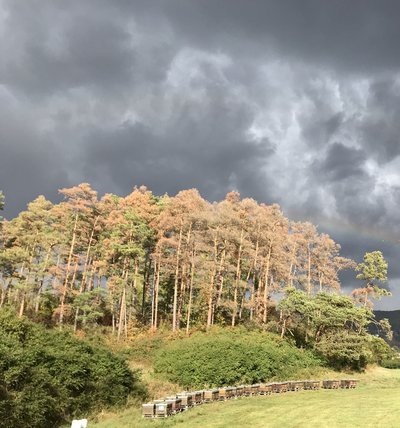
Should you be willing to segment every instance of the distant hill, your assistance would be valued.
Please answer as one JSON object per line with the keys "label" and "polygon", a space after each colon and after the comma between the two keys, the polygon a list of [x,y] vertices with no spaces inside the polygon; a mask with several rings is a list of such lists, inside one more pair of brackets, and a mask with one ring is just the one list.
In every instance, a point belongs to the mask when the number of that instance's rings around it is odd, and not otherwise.
{"label": "distant hill", "polygon": [[[393,340],[390,344],[400,347],[400,310],[396,310],[394,311],[374,311],[375,317],[378,321],[379,320],[386,318],[388,319],[392,327],[393,333]],[[378,334],[375,326],[371,326],[370,329],[371,333]]]}

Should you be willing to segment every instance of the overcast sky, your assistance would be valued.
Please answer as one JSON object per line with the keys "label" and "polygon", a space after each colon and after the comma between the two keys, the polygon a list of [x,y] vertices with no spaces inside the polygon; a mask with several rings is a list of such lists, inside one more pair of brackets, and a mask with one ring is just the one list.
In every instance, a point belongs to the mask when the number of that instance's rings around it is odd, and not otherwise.
{"label": "overcast sky", "polygon": [[[400,2],[380,0],[251,0],[142,0],[0,0],[0,187],[6,195],[5,217],[13,217],[40,193],[57,202],[57,188],[88,182],[101,194],[109,192],[125,195],[136,185],[145,184],[157,194],[195,187],[210,201],[222,198],[232,189],[266,203],[278,202],[289,218],[312,221],[342,245],[343,254],[360,261],[365,251],[381,249],[389,262],[390,285],[395,297],[385,299],[377,307],[389,309],[400,308],[400,24]],[[357,284],[352,273],[343,278],[346,290]]]}

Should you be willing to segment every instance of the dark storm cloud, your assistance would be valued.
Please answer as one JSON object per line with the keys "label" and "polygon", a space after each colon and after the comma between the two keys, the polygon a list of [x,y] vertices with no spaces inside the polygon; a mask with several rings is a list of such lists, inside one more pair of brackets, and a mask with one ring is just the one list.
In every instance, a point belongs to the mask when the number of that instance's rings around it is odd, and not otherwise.
{"label": "dark storm cloud", "polygon": [[368,115],[361,125],[362,136],[368,149],[374,153],[380,163],[387,163],[400,154],[400,136],[399,132],[400,122],[400,86],[396,78],[377,79],[370,87],[368,105]]}
{"label": "dark storm cloud", "polygon": [[59,156],[59,152],[54,144],[39,134],[35,127],[34,118],[20,112],[17,116],[15,111],[11,111],[3,105],[0,121],[0,185],[6,195],[6,207],[5,214],[8,218],[23,208],[25,203],[42,194],[57,199],[57,188],[68,183],[68,167]]}
{"label": "dark storm cloud", "polygon": [[365,153],[359,149],[349,148],[340,143],[336,142],[329,146],[325,159],[316,165],[320,176],[323,175],[327,181],[332,182],[345,180],[349,179],[352,180],[359,177],[363,178],[367,178],[363,165],[366,159]]}
{"label": "dark storm cloud", "polygon": [[[56,201],[57,189],[85,181],[92,183],[101,192],[128,193],[134,185],[145,184],[157,193],[174,193],[183,188],[196,187],[210,200],[222,198],[228,190],[235,189],[262,202],[279,202],[288,216],[301,220],[312,220],[341,243],[344,255],[360,260],[366,250],[382,249],[389,260],[392,290],[400,283],[399,249],[394,243],[400,235],[397,214],[400,208],[400,90],[398,41],[400,34],[398,1],[357,0],[350,2],[336,0],[212,1],[199,0],[195,2],[148,0],[126,1],[0,0],[0,187],[7,196],[6,217],[14,215],[41,192]],[[355,284],[348,274],[343,278],[347,289]],[[400,307],[400,292],[393,299]]]}
{"label": "dark storm cloud", "polygon": [[[85,168],[92,170],[96,181],[100,183],[106,174],[114,188],[126,188],[134,183],[144,183],[158,193],[170,192],[181,188],[183,182],[187,188],[196,187],[210,199],[220,199],[233,188],[239,189],[247,195],[260,198],[266,197],[265,180],[263,168],[267,159],[273,152],[273,146],[266,141],[256,142],[250,139],[246,133],[252,122],[252,112],[250,107],[244,103],[234,106],[234,101],[211,84],[202,95],[202,102],[184,103],[174,119],[170,119],[168,135],[159,135],[156,129],[152,129],[141,124],[124,124],[119,128],[106,133],[97,131],[88,137]],[[204,112],[201,105],[205,102],[209,102],[209,108]]]}
{"label": "dark storm cloud", "polygon": [[249,2],[245,0],[234,0],[227,2],[208,0],[193,2],[182,2],[178,1],[164,2],[164,7],[169,18],[189,41],[204,47],[212,46],[219,48],[236,45],[247,46],[251,53],[256,47],[259,53],[269,47],[279,54],[283,53],[304,61],[311,61],[319,65],[323,63],[331,67],[342,67],[360,73],[369,73],[373,70],[392,69],[400,65],[397,41],[400,36],[400,28],[398,24],[400,5],[397,0],[386,0],[378,2],[371,0],[355,0],[350,3],[340,0],[321,1],[317,0],[281,0]]}

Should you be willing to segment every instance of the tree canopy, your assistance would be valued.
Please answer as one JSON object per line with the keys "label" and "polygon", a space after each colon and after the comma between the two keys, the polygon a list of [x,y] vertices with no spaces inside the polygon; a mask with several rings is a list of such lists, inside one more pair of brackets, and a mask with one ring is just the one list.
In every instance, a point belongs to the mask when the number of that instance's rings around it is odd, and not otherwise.
{"label": "tree canopy", "polygon": [[364,287],[357,289],[353,291],[353,296],[365,306],[372,306],[371,298],[379,299],[383,296],[389,296],[392,294],[387,290],[379,286],[381,284],[387,281],[388,262],[385,260],[381,251],[375,251],[371,252],[367,252],[364,256],[364,261],[356,266],[356,270],[361,273],[357,274],[357,279],[363,280],[365,284]]}
{"label": "tree canopy", "polygon": [[[316,313],[324,314],[333,322],[336,315],[321,309],[324,301],[334,311],[340,296],[340,270],[356,267],[355,262],[340,255],[340,246],[310,223],[290,221],[276,204],[266,205],[249,198],[241,198],[238,192],[229,192],[222,201],[208,203],[196,189],[183,190],[174,196],[156,196],[145,187],[136,188],[126,197],[107,194],[100,198],[87,182],[60,190],[63,201],[55,205],[41,195],[29,204],[15,219],[3,221],[0,248],[0,306],[14,306],[19,314],[52,325],[72,325],[75,330],[92,325],[110,326],[119,339],[127,336],[130,330],[143,326],[156,330],[162,325],[168,326],[174,331],[199,327],[211,328],[214,324],[234,326],[240,324],[252,323],[269,328],[276,320],[276,297],[288,289],[286,305],[300,305],[307,325],[307,337],[320,334],[328,328],[312,315],[313,305],[322,306]],[[368,287],[385,278],[387,266],[379,252],[369,254],[358,268]],[[292,319],[281,316],[278,322],[282,331],[288,329]],[[317,296],[313,303],[307,299]],[[289,309],[281,306],[283,313]]]}

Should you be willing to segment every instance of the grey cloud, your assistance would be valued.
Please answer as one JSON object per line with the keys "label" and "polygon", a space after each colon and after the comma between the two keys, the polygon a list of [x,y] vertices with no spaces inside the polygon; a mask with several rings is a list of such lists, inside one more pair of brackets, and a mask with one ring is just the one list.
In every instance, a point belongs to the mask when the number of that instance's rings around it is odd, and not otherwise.
{"label": "grey cloud", "polygon": [[369,150],[375,154],[377,160],[381,163],[389,162],[400,154],[400,85],[392,78],[378,79],[370,85],[368,104],[368,111],[367,116],[360,122],[360,132],[363,139]]}
{"label": "grey cloud", "polygon": [[400,60],[398,53],[397,41],[400,35],[400,30],[397,20],[400,10],[400,4],[394,0],[385,0],[378,3],[372,0],[356,0],[350,4],[339,0],[325,2],[310,0],[299,2],[295,0],[282,0],[262,1],[249,3],[245,0],[231,0],[228,7],[224,2],[217,2],[209,0],[194,2],[171,1],[164,6],[171,22],[192,42],[204,46],[228,46],[233,49],[235,45],[243,46],[247,41],[247,51],[250,55],[256,51],[258,55],[267,48],[284,56],[288,55],[303,61],[326,65],[331,68],[344,68],[359,73],[369,73],[373,70],[393,69],[399,66]]}
{"label": "grey cloud", "polygon": [[44,194],[48,197],[57,200],[57,189],[69,183],[68,174],[68,167],[65,163],[56,145],[51,141],[42,137],[37,131],[31,117],[13,117],[10,112],[3,109],[3,114],[0,118],[0,188],[5,192],[6,202],[4,216],[11,219],[17,212],[25,207],[26,203],[40,194]]}
{"label": "grey cloud", "polygon": [[[52,95],[72,88],[87,87],[95,87],[97,91],[116,91],[120,94],[122,89],[140,77],[146,79],[159,79],[165,71],[165,62],[171,59],[171,47],[166,40],[159,39],[155,44],[143,39],[145,32],[138,16],[134,13],[125,13],[124,9],[105,1],[86,2],[72,1],[67,7],[63,1],[49,2],[35,1],[28,3],[17,0],[3,2],[6,17],[3,30],[6,36],[0,44],[4,56],[0,67],[0,82],[25,95],[36,96]],[[151,28],[146,30],[151,33]]]}
{"label": "grey cloud", "polygon": [[314,172],[318,171],[319,177],[323,176],[325,180],[329,181],[330,183],[345,180],[368,179],[368,175],[364,170],[363,165],[367,158],[365,154],[362,150],[344,146],[344,145],[338,142],[336,142],[330,145],[325,158],[321,161],[315,162]]}
{"label": "grey cloud", "polygon": [[262,171],[262,167],[273,151],[273,147],[266,141],[256,143],[249,140],[246,132],[251,123],[252,116],[245,105],[229,111],[229,106],[216,98],[207,112],[196,111],[196,106],[185,105],[172,126],[168,135],[157,136],[157,132],[141,124],[123,126],[118,129],[112,129],[107,132],[96,132],[88,137],[87,149],[85,153],[86,164],[85,169],[89,169],[98,182],[106,173],[114,187],[128,191],[132,183],[143,183],[158,193],[173,192],[183,187],[197,187],[210,200],[222,198],[230,189],[235,188],[247,195],[265,199],[268,193]]}

